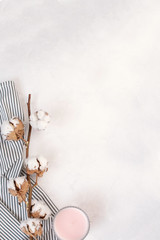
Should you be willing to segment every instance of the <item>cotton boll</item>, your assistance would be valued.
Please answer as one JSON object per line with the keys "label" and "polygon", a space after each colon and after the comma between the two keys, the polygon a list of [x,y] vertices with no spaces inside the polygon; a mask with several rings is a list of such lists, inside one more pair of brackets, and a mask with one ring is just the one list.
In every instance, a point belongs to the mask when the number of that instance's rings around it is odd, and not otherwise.
{"label": "cotton boll", "polygon": [[37,129],[37,121],[30,121],[30,126],[31,124],[32,128]]}
{"label": "cotton boll", "polygon": [[33,201],[32,199],[31,209],[31,213],[32,217],[37,218],[45,219],[45,220],[49,218],[51,215],[51,211],[47,205],[42,201],[34,199]]}
{"label": "cotton boll", "polygon": [[19,122],[18,118],[13,118],[10,120],[10,124],[11,122],[14,126],[15,128],[19,123]]}
{"label": "cotton boll", "polygon": [[18,177],[13,179],[9,179],[8,182],[8,188],[14,189],[19,188],[20,190],[25,181],[27,181],[26,177],[24,176],[20,177]]}
{"label": "cotton boll", "polygon": [[38,112],[37,110],[37,115],[38,119],[42,120],[44,118],[45,114],[45,112],[41,110],[39,110]]}
{"label": "cotton boll", "polygon": [[30,115],[30,123],[33,128],[37,128],[37,124],[38,118],[36,113],[32,113],[34,114]]}
{"label": "cotton boll", "polygon": [[49,115],[45,115],[44,118],[44,119],[48,124],[50,121],[51,120]]}
{"label": "cotton boll", "polygon": [[47,112],[43,111],[44,110],[41,110],[37,111],[35,113],[31,114],[30,119],[30,123],[33,128],[40,130],[44,130],[46,129],[49,122],[50,122],[50,118]]}
{"label": "cotton boll", "polygon": [[44,172],[47,172],[48,170],[48,163],[47,159],[42,156],[37,156],[39,157],[33,157],[27,158],[24,162],[24,166],[26,169],[27,174],[30,174],[31,175],[35,173],[40,177],[42,177]]}
{"label": "cotton boll", "polygon": [[24,166],[28,168],[30,170],[38,170],[39,164],[37,161],[37,158],[35,157],[30,157],[26,159],[25,158]]}
{"label": "cotton boll", "polygon": [[48,169],[48,160],[42,156],[39,156],[38,159],[40,163],[40,170],[44,171],[44,170]]}
{"label": "cotton boll", "polygon": [[38,114],[34,113],[30,115],[30,121],[36,122],[38,119],[37,115]]}
{"label": "cotton boll", "polygon": [[11,178],[8,182],[8,189],[12,189],[15,190],[15,186],[13,178],[12,180]]}
{"label": "cotton boll", "polygon": [[12,196],[16,196],[18,198],[18,202],[20,203],[26,199],[26,194],[28,190],[29,186],[28,182],[25,176],[21,176],[23,177],[19,177],[14,179],[10,179],[8,182],[8,189],[10,193]]}
{"label": "cotton boll", "polygon": [[16,117],[11,118],[9,121],[4,121],[1,126],[1,133],[4,140],[12,140],[16,141],[20,139],[23,139],[24,131],[24,125],[22,121]]}
{"label": "cotton boll", "polygon": [[26,179],[26,177],[24,176],[20,177],[17,177],[15,180],[18,187],[20,188],[22,184],[23,184]]}
{"label": "cotton boll", "polygon": [[42,225],[40,220],[35,218],[33,219],[34,218],[29,218],[26,220],[21,222],[20,227],[20,228],[23,232],[29,236],[35,237],[37,236],[41,236],[42,234],[43,228],[42,230]]}
{"label": "cotton boll", "polygon": [[39,120],[37,123],[37,128],[40,130],[45,130],[48,124],[48,123],[42,120]]}
{"label": "cotton boll", "polygon": [[4,121],[1,126],[1,133],[4,140],[5,140],[10,133],[14,131],[14,127],[7,121]]}
{"label": "cotton boll", "polygon": [[37,228],[39,229],[40,227],[40,220],[38,219],[33,219],[29,218],[26,220],[21,222],[20,227],[21,228],[26,227],[24,226],[28,225],[31,233],[34,233]]}

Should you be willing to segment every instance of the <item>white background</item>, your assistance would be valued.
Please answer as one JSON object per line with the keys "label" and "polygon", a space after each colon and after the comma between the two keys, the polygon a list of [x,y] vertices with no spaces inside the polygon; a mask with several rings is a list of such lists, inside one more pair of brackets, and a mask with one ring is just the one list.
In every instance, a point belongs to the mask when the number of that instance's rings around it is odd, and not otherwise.
{"label": "white background", "polygon": [[32,93],[32,110],[43,109],[49,112],[52,118],[52,122],[44,133],[33,131],[30,154],[41,154],[49,158],[49,171],[40,179],[39,183],[59,208],[69,205],[75,205],[84,209],[89,215],[91,222],[91,232],[85,240],[160,240],[160,60],[160,0],[33,0],[0,0],[0,81],[14,80],[22,100],[27,101],[27,94]]}

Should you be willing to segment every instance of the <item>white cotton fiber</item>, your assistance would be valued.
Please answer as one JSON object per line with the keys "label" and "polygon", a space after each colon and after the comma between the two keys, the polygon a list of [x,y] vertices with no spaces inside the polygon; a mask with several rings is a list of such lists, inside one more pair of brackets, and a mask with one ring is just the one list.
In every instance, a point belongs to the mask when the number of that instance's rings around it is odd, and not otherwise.
{"label": "white cotton fiber", "polygon": [[11,178],[8,182],[8,189],[12,189],[15,190],[14,180],[12,179]]}
{"label": "white cotton fiber", "polygon": [[23,184],[26,179],[26,177],[24,176],[21,177],[18,177],[14,179],[10,179],[8,182],[8,188],[11,189],[15,190],[15,186],[14,182],[15,180],[16,184],[20,189],[22,184]]}
{"label": "white cotton fiber", "polygon": [[7,121],[4,121],[1,126],[1,132],[3,139],[7,139],[6,138],[10,132],[14,131],[14,127]]}
{"label": "white cotton fiber", "polygon": [[39,118],[41,120],[42,118],[42,121],[45,115],[45,112],[43,110],[39,110],[37,113],[38,120]]}
{"label": "white cotton fiber", "polygon": [[26,220],[21,222],[20,226],[21,230],[24,226],[27,230],[28,229],[27,226],[28,224],[31,233],[35,233],[36,230],[40,230],[39,229],[41,225],[41,221],[39,219],[33,218],[35,219],[31,218],[29,218]]}
{"label": "white cotton fiber", "polygon": [[33,128],[40,130],[44,130],[46,129],[48,124],[50,121],[50,117],[47,112],[43,111],[44,110],[41,110],[37,111],[35,113],[31,114],[30,119],[30,123]]}
{"label": "white cotton fiber", "polygon": [[37,157],[30,157],[26,159],[25,158],[24,165],[24,166],[28,168],[29,170],[33,170],[38,169],[39,165],[38,160],[37,162]]}
{"label": "white cotton fiber", "polygon": [[30,157],[26,159],[25,158],[24,165],[24,166],[28,168],[30,170],[38,170],[40,168],[41,171],[43,171],[47,169],[48,169],[48,161],[45,157],[41,156],[32,156],[34,157]]}
{"label": "white cotton fiber", "polygon": [[19,122],[18,118],[14,117],[9,121],[14,125],[15,128],[18,124],[19,124]]}
{"label": "white cotton fiber", "polygon": [[26,177],[24,176],[16,178],[15,179],[16,183],[18,186],[20,188],[22,184],[23,184],[26,179]]}
{"label": "white cotton fiber", "polygon": [[51,215],[51,211],[47,205],[42,201],[39,200],[39,201],[35,199],[33,199],[32,202],[32,213],[37,212],[41,215],[39,216],[43,216],[41,217],[45,216],[44,219],[48,219]]}
{"label": "white cotton fiber", "polygon": [[45,157],[41,156],[38,156],[38,160],[39,160],[41,166],[40,167],[41,172],[42,171],[48,168],[48,161]]}

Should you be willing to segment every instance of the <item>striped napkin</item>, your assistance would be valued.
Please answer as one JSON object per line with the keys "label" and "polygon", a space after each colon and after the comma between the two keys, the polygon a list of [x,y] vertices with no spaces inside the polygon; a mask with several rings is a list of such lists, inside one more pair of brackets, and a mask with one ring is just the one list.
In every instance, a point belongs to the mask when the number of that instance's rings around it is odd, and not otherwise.
{"label": "striped napkin", "polygon": [[[24,202],[19,205],[17,197],[12,196],[8,191],[7,187],[7,183],[8,179],[26,175],[22,165],[23,165],[23,160],[24,152],[25,148],[22,140],[16,141],[4,141],[0,134],[0,240],[27,240],[30,238],[20,230],[19,226],[21,220],[27,220],[27,215],[26,206]],[[25,116],[19,100],[19,97],[17,92],[13,81],[8,81],[0,83],[0,124],[4,121],[10,119],[15,116],[25,122]],[[33,190],[32,197],[35,199],[44,201],[52,211],[51,217],[47,220],[42,220],[43,228],[43,232],[42,236],[37,238],[39,240],[57,240],[53,230],[53,219],[58,209],[52,201],[44,191],[37,185]],[[35,180],[31,179],[33,185]]]}

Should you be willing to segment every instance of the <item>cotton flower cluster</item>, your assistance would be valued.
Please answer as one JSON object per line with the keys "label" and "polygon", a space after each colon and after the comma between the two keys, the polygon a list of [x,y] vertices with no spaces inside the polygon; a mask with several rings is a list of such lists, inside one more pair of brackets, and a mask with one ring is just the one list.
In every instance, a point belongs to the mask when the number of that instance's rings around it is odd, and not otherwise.
{"label": "cotton flower cluster", "polygon": [[34,218],[47,219],[51,216],[51,211],[47,205],[42,201],[34,199],[33,198],[31,205],[31,216]]}
{"label": "cotton flower cluster", "polygon": [[24,132],[24,125],[21,120],[16,117],[14,117],[9,120],[11,121],[4,121],[1,126],[1,133],[4,140],[14,140],[16,141],[23,138]]}
{"label": "cotton flower cluster", "polygon": [[29,185],[27,179],[26,180],[25,176],[21,176],[23,177],[18,177],[14,179],[10,179],[8,182],[8,188],[11,195],[19,197],[18,198],[19,203],[21,203],[23,200],[25,203],[26,196],[27,190],[28,192]]}
{"label": "cotton flower cluster", "polygon": [[24,166],[26,169],[27,175],[28,173],[30,175],[35,173],[39,176],[37,177],[42,177],[44,172],[47,172],[48,170],[48,163],[47,159],[42,156],[37,156],[39,157],[30,157],[26,159],[25,158],[24,165]]}
{"label": "cotton flower cluster", "polygon": [[20,227],[20,228],[23,232],[29,236],[34,237],[34,239],[37,235],[40,236],[42,235],[42,225],[40,220],[35,218],[33,219],[34,218],[29,218],[26,220],[21,222]]}
{"label": "cotton flower cluster", "polygon": [[42,110],[38,110],[40,111],[37,111],[34,113],[30,115],[30,125],[34,128],[40,130],[44,130],[46,129],[48,124],[50,121],[50,117],[48,113]]}

